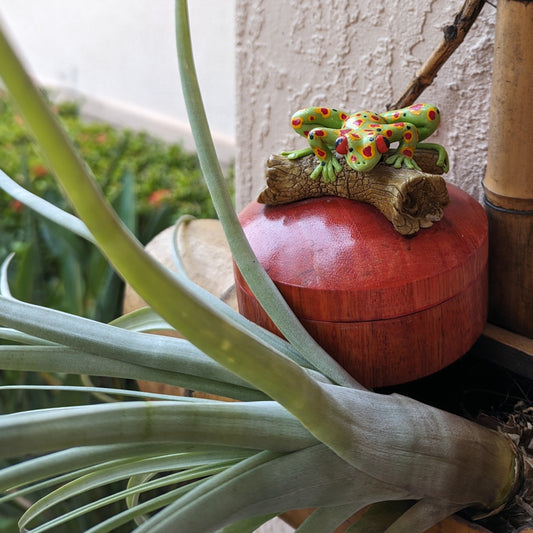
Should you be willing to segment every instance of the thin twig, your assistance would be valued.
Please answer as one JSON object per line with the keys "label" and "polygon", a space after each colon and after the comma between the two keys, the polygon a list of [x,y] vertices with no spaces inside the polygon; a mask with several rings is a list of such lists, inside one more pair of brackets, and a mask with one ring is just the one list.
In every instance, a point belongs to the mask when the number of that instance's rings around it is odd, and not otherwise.
{"label": "thin twig", "polygon": [[393,104],[389,106],[389,109],[397,109],[405,107],[414,103],[422,93],[433,81],[440,69],[462,42],[479,14],[486,0],[466,0],[461,9],[457,14],[452,25],[448,25],[443,29],[444,35],[443,39],[437,48],[419,70],[416,75],[400,98]]}

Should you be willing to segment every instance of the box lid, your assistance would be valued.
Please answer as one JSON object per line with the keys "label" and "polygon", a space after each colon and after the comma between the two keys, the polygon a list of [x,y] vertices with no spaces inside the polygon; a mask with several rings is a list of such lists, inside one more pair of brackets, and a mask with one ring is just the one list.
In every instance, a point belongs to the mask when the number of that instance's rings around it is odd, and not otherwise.
{"label": "box lid", "polygon": [[241,224],[259,260],[298,316],[307,319],[345,322],[379,320],[408,315],[439,304],[464,290],[480,276],[486,266],[488,250],[487,222],[484,210],[479,203],[455,186],[448,184],[450,202],[441,221],[409,238],[400,235],[377,209],[367,204],[336,197],[315,198],[280,206],[266,206],[253,201],[240,215]]}

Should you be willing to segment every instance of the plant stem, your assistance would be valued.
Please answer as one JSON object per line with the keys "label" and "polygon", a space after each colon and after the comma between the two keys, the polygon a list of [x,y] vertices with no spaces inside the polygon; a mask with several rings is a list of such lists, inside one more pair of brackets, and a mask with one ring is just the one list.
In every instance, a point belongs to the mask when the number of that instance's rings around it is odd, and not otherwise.
{"label": "plant stem", "polygon": [[363,388],[334,360],[325,352],[307,332],[279,292],[275,285],[259,263],[245,236],[233,206],[216,153],[210,132],[197,80],[192,50],[188,17],[187,0],[176,0],[176,38],[182,87],[192,131],[195,140],[202,169],[216,210],[229,243],[235,262],[250,288],[267,313],[288,341],[310,362],[320,371],[338,384],[354,388]]}

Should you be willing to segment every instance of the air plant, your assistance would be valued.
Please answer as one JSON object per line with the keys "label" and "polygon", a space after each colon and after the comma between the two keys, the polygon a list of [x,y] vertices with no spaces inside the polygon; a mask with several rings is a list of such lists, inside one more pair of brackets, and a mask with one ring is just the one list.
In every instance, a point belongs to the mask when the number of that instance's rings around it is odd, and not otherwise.
{"label": "air plant", "polygon": [[[399,395],[381,395],[365,389],[316,344],[300,324],[254,256],[242,232],[216,158],[197,84],[191,49],[186,0],[176,0],[177,47],[183,89],[205,179],[236,262],[251,289],[287,340],[283,340],[250,322],[180,274],[172,273],[147,254],[105,201],[92,176],[19,61],[3,32],[0,36],[0,74],[80,218],[68,214],[23,190],[1,172],[0,186],[29,207],[93,243],[149,306],[109,325],[16,300],[9,294],[6,260],[1,273],[0,336],[13,344],[0,346],[0,368],[6,370],[61,372],[157,381],[240,400],[232,402],[93,388],[87,390],[128,396],[128,401],[67,406],[0,415],[0,456],[13,462],[0,472],[1,504],[21,497],[30,503],[19,521],[20,531],[57,531],[60,526],[115,501],[124,501],[123,510],[87,529],[92,533],[111,531],[126,523],[137,532],[251,532],[271,517],[292,509],[316,508],[297,532],[330,532],[359,509],[374,504],[373,514],[380,516],[376,531],[420,533],[445,517],[469,506],[487,514],[511,501],[521,482],[522,457],[509,438],[475,423]],[[57,505],[74,496],[117,481],[125,484],[107,496],[56,514]],[[174,327],[184,338],[146,335],[147,330]],[[372,531],[360,520],[349,531]],[[47,494],[34,499],[33,492],[46,490]]]}

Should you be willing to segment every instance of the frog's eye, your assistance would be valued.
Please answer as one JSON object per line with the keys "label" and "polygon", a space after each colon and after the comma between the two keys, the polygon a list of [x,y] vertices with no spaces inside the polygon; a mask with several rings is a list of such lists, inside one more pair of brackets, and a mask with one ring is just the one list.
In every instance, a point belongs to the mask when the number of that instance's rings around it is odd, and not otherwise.
{"label": "frog's eye", "polygon": [[385,153],[389,150],[390,144],[389,140],[387,139],[382,135],[378,135],[376,138],[376,146],[379,153]]}
{"label": "frog's eye", "polygon": [[336,152],[342,155],[346,155],[348,152],[348,141],[346,137],[345,136],[341,136],[336,139],[335,144],[335,148]]}

